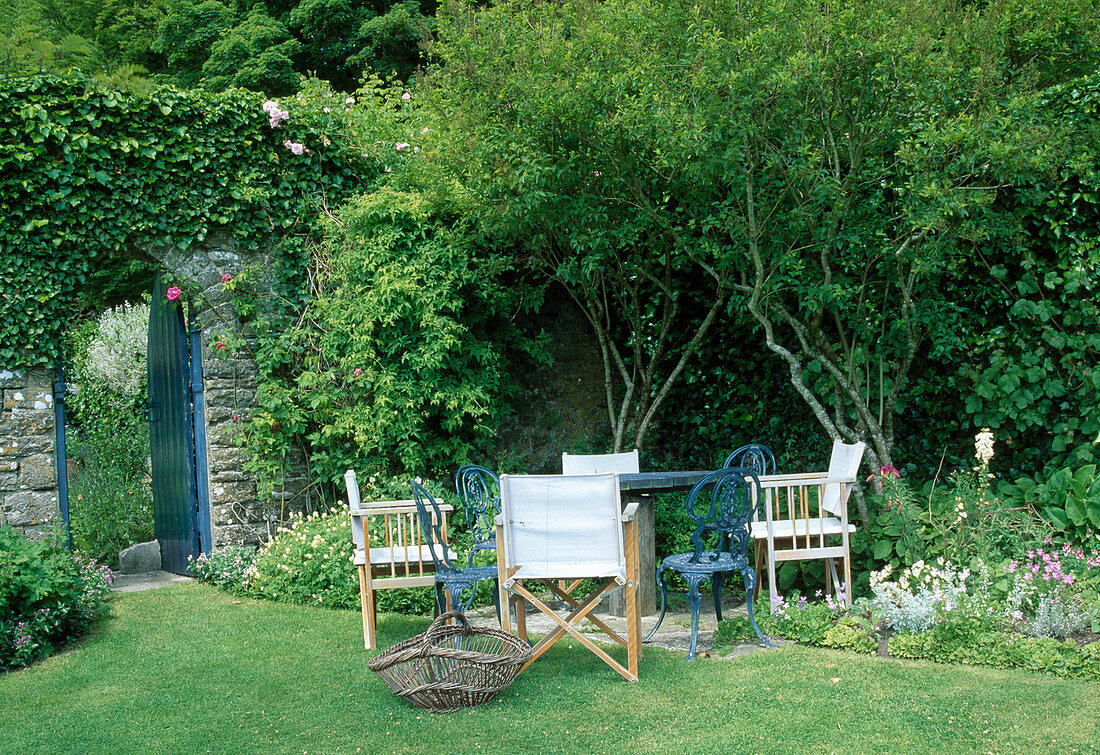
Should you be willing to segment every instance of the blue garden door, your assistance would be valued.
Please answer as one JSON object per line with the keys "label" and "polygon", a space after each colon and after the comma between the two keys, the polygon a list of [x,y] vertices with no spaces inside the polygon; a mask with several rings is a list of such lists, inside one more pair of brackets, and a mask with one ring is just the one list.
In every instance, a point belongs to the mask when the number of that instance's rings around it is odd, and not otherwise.
{"label": "blue garden door", "polygon": [[[148,392],[152,488],[154,507],[154,535],[160,541],[163,570],[185,575],[188,568],[188,558],[209,550],[209,512],[205,492],[206,469],[198,469],[196,461],[196,407],[199,415],[198,432],[203,433],[201,421],[201,401],[196,405],[193,387],[196,382],[201,397],[201,367],[197,333],[189,340],[185,325],[182,300],[168,301],[165,284],[158,274],[153,290],[148,337]],[[200,496],[200,479],[203,483]]]}

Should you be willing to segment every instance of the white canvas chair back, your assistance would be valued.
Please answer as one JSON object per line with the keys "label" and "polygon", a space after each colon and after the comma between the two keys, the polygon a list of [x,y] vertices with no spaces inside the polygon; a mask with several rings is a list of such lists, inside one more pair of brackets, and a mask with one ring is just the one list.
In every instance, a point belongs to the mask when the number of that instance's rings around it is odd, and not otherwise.
{"label": "white canvas chair back", "polygon": [[501,517],[504,541],[505,586],[510,587],[520,579],[565,579],[613,577],[619,585],[625,584],[627,578],[618,480],[616,474],[589,474],[585,475],[501,475]]}
{"label": "white canvas chair back", "polygon": [[828,476],[820,506],[822,510],[839,517],[847,503],[847,497],[851,490],[851,484],[843,485],[839,481],[851,482],[855,480],[866,446],[862,441],[850,445],[836,439],[833,445],[828,472]]}
{"label": "white canvas chair back", "polygon": [[617,473],[623,474],[640,472],[639,453],[636,449],[630,452],[624,453],[585,455],[562,453],[562,475]]}
{"label": "white canvas chair back", "polygon": [[[629,681],[637,681],[641,642],[640,621],[637,603],[637,586],[640,578],[637,555],[637,532],[634,518],[638,504],[632,502],[626,512],[621,511],[618,474],[600,474],[527,476],[505,475],[500,476],[501,514],[496,518],[499,578],[501,589],[502,627],[509,632],[509,605],[515,606],[517,627],[521,636],[526,636],[524,605],[528,602],[557,625],[534,646],[527,668],[566,634],[582,644]],[[592,613],[603,596],[620,589],[626,593],[627,632],[623,637]],[[626,664],[622,664],[580,630],[579,623],[587,619],[626,651]],[[554,594],[565,606],[560,614],[530,588],[537,586]],[[598,582],[594,587],[585,587],[590,579]]]}

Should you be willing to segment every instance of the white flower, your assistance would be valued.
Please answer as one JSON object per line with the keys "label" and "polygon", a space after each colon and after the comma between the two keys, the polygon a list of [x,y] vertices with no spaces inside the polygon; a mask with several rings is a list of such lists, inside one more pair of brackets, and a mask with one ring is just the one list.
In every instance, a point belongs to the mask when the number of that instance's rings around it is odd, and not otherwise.
{"label": "white flower", "polygon": [[976,457],[983,467],[987,467],[994,454],[993,446],[994,438],[993,434],[989,428],[984,428],[975,437]]}

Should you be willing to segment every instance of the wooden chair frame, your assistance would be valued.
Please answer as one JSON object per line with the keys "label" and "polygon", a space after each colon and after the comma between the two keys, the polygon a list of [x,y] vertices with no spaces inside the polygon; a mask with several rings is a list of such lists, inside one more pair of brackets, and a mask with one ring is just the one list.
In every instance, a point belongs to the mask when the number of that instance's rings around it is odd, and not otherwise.
{"label": "wooden chair frame", "polygon": [[[358,572],[365,649],[373,649],[376,645],[376,590],[432,586],[436,583],[434,562],[430,548],[424,541],[422,530],[417,521],[418,511],[414,500],[374,502],[362,502],[354,471],[349,470],[345,475],[355,550],[352,558]],[[454,508],[437,499],[441,513],[450,512]],[[446,516],[441,525],[446,543]]]}

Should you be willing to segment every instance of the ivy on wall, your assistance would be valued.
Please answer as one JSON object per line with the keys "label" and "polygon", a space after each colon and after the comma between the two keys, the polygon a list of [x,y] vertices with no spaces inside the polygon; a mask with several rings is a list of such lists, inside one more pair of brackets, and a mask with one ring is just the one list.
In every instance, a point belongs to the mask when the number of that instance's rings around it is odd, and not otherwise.
{"label": "ivy on wall", "polygon": [[147,93],[119,92],[80,78],[41,77],[4,80],[0,89],[0,225],[0,365],[10,369],[53,364],[60,352],[60,333],[75,294],[87,281],[95,259],[137,246],[178,245],[185,247],[202,242],[213,228],[225,227],[243,249],[270,243],[271,239],[297,230],[319,199],[338,200],[380,172],[366,161],[345,157],[337,133],[346,108],[343,96],[333,95],[319,82],[307,82],[300,94],[287,102],[265,103],[260,95],[242,90],[214,94],[159,88]]}

